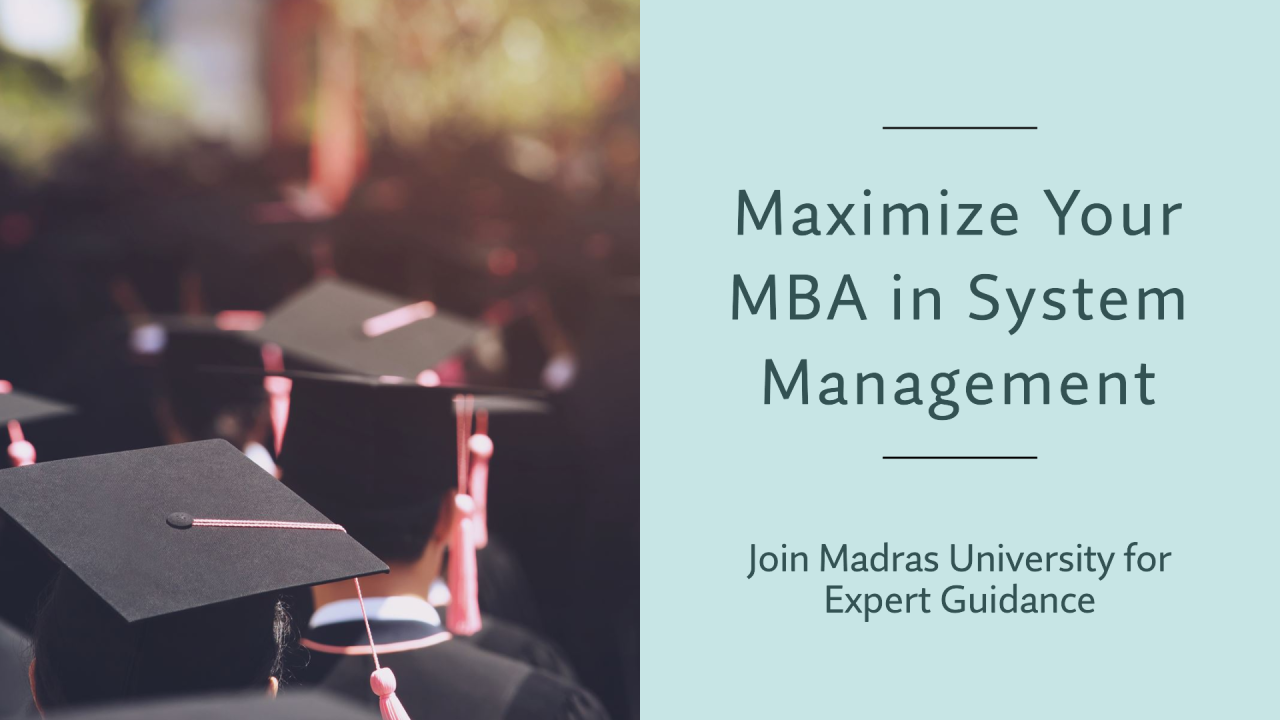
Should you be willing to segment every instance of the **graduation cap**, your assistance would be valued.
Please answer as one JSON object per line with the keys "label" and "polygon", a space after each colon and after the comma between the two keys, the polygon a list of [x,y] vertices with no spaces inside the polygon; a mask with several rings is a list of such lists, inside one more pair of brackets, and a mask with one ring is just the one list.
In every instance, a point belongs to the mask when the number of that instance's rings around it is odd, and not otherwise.
{"label": "graduation cap", "polygon": [[418,558],[436,526],[440,504],[449,491],[456,491],[455,504],[461,517],[450,540],[449,585],[456,604],[448,616],[450,630],[457,634],[473,634],[481,628],[476,596],[475,548],[488,538],[483,519],[492,441],[486,436],[488,412],[538,412],[547,407],[533,395],[507,396],[508,391],[460,387],[427,386],[402,378],[289,372],[293,385],[289,428],[280,459],[284,483],[341,523],[375,552],[393,560]]}
{"label": "graduation cap", "polygon": [[255,339],[279,345],[287,354],[328,370],[377,376],[383,375],[416,378],[469,346],[482,328],[480,324],[440,310],[429,302],[414,302],[337,279],[325,279],[313,283],[270,312],[261,328],[251,334]]}
{"label": "graduation cap", "polygon": [[[343,530],[223,440],[191,443],[42,463],[0,472],[0,511],[22,527],[75,577],[127,622],[135,623],[269,593],[388,571],[386,566]],[[395,710],[394,677],[375,657],[376,672],[371,681],[385,709]]]}
{"label": "graduation cap", "polygon": [[5,380],[0,380],[0,421],[7,424],[10,441],[8,452],[12,465],[23,466],[33,464],[36,458],[35,448],[25,437],[22,429],[21,422],[37,421],[67,415],[76,412],[74,407],[56,401],[14,390],[12,384]]}
{"label": "graduation cap", "polygon": [[205,439],[212,437],[234,440],[243,446],[245,438],[253,434],[254,408],[262,402],[264,395],[270,398],[270,417],[277,455],[287,421],[288,379],[266,379],[263,388],[255,388],[240,382],[200,376],[197,369],[211,366],[273,371],[283,369],[283,356],[280,347],[271,343],[259,344],[248,333],[261,327],[264,321],[263,312],[246,310],[225,310],[213,315],[188,315],[136,316],[131,318],[130,347],[138,356],[159,356],[162,361],[162,388],[167,394],[168,410],[181,433],[189,439]]}
{"label": "graduation cap", "polygon": [[169,326],[161,363],[161,382],[164,405],[184,439],[206,439],[218,437],[231,441],[242,448],[253,433],[266,404],[267,393],[261,385],[255,386],[222,376],[199,372],[200,367],[210,365],[258,370],[264,367],[263,349],[240,333],[222,330],[211,318],[201,318],[176,326]]}
{"label": "graduation cap", "polygon": [[214,315],[194,314],[174,314],[150,315],[145,313],[145,308],[140,308],[141,312],[127,317],[130,328],[129,347],[137,355],[161,355],[166,350],[170,336],[181,334],[225,334],[230,337],[240,332],[255,330],[261,327],[265,317],[261,311],[222,311]]}

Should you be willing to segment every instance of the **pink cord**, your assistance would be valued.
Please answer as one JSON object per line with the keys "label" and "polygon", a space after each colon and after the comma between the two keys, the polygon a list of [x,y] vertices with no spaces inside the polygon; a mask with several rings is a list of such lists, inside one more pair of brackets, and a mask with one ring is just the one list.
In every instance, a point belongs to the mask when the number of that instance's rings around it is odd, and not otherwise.
{"label": "pink cord", "polygon": [[457,395],[454,400],[457,430],[458,494],[466,494],[468,487],[468,450],[467,445],[469,438],[471,421],[468,412],[466,395]]}
{"label": "pink cord", "polygon": [[358,578],[353,578],[357,592],[357,596],[366,630],[367,635],[370,641],[370,648],[373,661],[375,665],[375,671],[381,669],[375,643],[373,641],[371,629],[365,606],[361,588]]}
{"label": "pink cord", "polygon": [[469,486],[471,471],[470,460],[469,443],[473,430],[473,420],[475,415],[474,404],[474,395],[467,394],[463,396],[464,413],[463,432],[460,437],[462,472],[464,483],[462,487],[462,491],[469,494],[470,490]]}
{"label": "pink cord", "polygon": [[[274,446],[276,457],[280,456],[289,413],[292,383],[292,379],[285,377],[268,375],[263,379],[264,387],[269,396],[269,410],[274,439]],[[260,348],[264,369],[267,373],[279,373],[285,370],[282,350],[277,344],[267,343]]]}
{"label": "pink cord", "polygon": [[342,526],[330,523],[316,523],[252,520],[237,520],[193,518],[192,526],[213,527],[255,528],[280,529],[333,530],[346,532]]}
{"label": "pink cord", "polygon": [[477,532],[475,519],[476,505],[469,493],[470,469],[469,443],[474,412],[474,395],[460,395],[453,398],[457,423],[458,488],[454,504],[459,515],[450,540],[450,556],[448,568],[448,585],[453,599],[447,617],[448,630],[457,635],[473,635],[481,629],[481,619],[478,604],[476,553]]}

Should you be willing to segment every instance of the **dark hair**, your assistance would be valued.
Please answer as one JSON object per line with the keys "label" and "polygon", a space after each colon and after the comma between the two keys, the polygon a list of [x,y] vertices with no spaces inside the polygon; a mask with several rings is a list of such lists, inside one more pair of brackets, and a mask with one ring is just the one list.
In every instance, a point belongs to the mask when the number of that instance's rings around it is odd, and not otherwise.
{"label": "dark hair", "polygon": [[[378,518],[371,521],[358,517],[346,527],[349,534],[384,562],[414,562],[421,558],[433,536],[438,516],[439,505],[443,498],[443,493],[435,498],[434,508],[420,510],[416,518],[409,520],[402,518]],[[338,512],[337,516],[342,517],[344,513]]]}
{"label": "dark hair", "polygon": [[422,556],[435,531],[443,502],[457,487],[457,426],[452,395],[418,387],[384,387],[367,383],[295,378],[292,388],[288,427],[278,462],[283,483],[336,524],[343,525],[349,535],[385,562],[414,561]]}
{"label": "dark hair", "polygon": [[283,652],[290,639],[289,617],[278,594],[257,595],[129,624],[72,573],[63,569],[40,612],[33,637],[35,695],[43,710],[123,699],[265,687],[269,678],[281,676]]}
{"label": "dark hair", "polygon": [[260,441],[264,437],[268,418],[265,399],[237,397],[221,389],[216,382],[205,381],[206,387],[197,390],[171,381],[161,388],[170,419],[184,435],[192,440],[199,440],[220,438],[228,441],[238,448],[242,448],[252,441]]}
{"label": "dark hair", "polygon": [[295,467],[282,463],[281,481],[332,521],[343,526],[349,535],[384,562],[412,562],[421,558],[433,536],[439,519],[441,505],[452,496],[452,488],[445,489],[428,485],[387,499],[372,493],[365,499],[349,497],[338,493],[326,494],[317,486],[322,484],[313,481]]}
{"label": "dark hair", "polygon": [[168,333],[159,380],[159,392],[167,402],[172,421],[192,440],[222,438],[240,448],[266,431],[266,393],[261,380],[232,374],[203,371],[201,365],[260,369],[262,361],[257,347],[223,333],[208,331],[174,331]]}

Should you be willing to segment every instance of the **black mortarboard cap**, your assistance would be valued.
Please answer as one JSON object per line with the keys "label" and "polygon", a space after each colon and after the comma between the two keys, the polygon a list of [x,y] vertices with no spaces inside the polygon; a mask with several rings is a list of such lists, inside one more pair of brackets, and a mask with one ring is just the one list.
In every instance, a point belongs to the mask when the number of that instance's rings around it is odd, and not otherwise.
{"label": "black mortarboard cap", "polygon": [[236,333],[221,329],[217,317],[204,315],[162,314],[154,315],[145,314],[129,316],[130,333],[129,344],[131,350],[140,355],[162,355],[168,348],[170,339],[180,335],[215,335],[220,333],[230,336]]}
{"label": "black mortarboard cap", "polygon": [[163,388],[171,404],[176,419],[185,431],[197,439],[221,436],[216,427],[218,415],[232,410],[253,409],[265,403],[266,395],[261,384],[244,383],[232,378],[200,372],[200,368],[207,366],[233,367],[259,371],[263,367],[262,350],[240,333],[222,330],[212,326],[193,325],[169,330],[162,360],[162,374]]}
{"label": "black mortarboard cap", "polygon": [[[208,326],[187,326],[168,330],[163,355],[163,363],[169,373],[197,374],[199,368],[210,366],[240,368],[257,370],[263,367],[261,346],[240,332],[224,330]],[[202,381],[208,381],[209,377],[202,377]]]}
{"label": "black mortarboard cap", "polygon": [[288,355],[329,370],[370,375],[400,376],[412,379],[468,347],[482,327],[479,323],[436,309],[429,303],[411,301],[337,279],[325,279],[308,286],[269,313],[263,326],[251,335],[258,340],[278,344]]}
{"label": "black mortarboard cap", "polygon": [[[26,465],[36,461],[35,447],[26,438],[21,426],[21,422],[36,421],[54,418],[76,412],[73,407],[47,398],[15,391],[8,381],[0,380],[0,426],[7,425],[7,432],[0,428],[0,436],[7,435],[7,452],[10,461],[15,465]],[[0,445],[6,445],[4,441],[0,439]]]}
{"label": "black mortarboard cap", "polygon": [[289,372],[293,380],[289,423],[280,459],[284,482],[321,508],[330,508],[359,538],[407,528],[419,533],[429,533],[443,493],[457,484],[457,443],[452,391],[350,376],[328,378]]}
{"label": "black mortarboard cap", "polygon": [[0,380],[0,423],[6,423],[10,421],[28,422],[48,419],[75,413],[75,407],[50,399],[14,390],[8,382]]}
{"label": "black mortarboard cap", "polygon": [[512,391],[462,387],[425,387],[408,380],[301,372],[282,373],[293,379],[289,424],[281,455],[282,480],[322,511],[336,518],[361,540],[405,533],[423,537],[431,531],[442,494],[458,485],[458,444],[454,397],[460,394],[475,395],[475,406],[498,412],[542,412],[547,406],[535,395],[508,395]]}
{"label": "black mortarboard cap", "polygon": [[129,623],[245,597],[383,572],[388,568],[346,533],[338,530],[216,527],[190,526],[191,519],[239,520],[329,523],[327,518],[222,439],[42,463],[0,472],[0,509]]}

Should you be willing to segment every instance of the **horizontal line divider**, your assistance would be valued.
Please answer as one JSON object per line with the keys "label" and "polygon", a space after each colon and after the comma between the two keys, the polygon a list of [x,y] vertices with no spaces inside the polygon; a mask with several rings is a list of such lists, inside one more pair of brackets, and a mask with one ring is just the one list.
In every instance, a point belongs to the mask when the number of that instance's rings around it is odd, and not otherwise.
{"label": "horizontal line divider", "polygon": [[1038,126],[883,126],[882,129],[889,130],[1037,130]]}
{"label": "horizontal line divider", "polygon": [[882,459],[891,460],[1034,460],[1039,458],[1036,456],[882,456]]}

